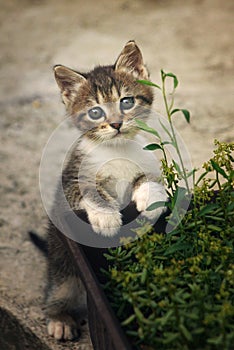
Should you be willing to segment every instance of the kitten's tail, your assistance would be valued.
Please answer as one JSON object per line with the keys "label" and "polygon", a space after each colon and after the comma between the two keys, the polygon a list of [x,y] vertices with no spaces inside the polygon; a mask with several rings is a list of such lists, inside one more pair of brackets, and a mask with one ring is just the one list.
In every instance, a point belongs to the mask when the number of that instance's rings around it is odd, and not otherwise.
{"label": "kitten's tail", "polygon": [[48,245],[46,240],[42,238],[36,233],[32,231],[29,231],[28,233],[31,240],[34,245],[42,252],[45,257],[48,257]]}

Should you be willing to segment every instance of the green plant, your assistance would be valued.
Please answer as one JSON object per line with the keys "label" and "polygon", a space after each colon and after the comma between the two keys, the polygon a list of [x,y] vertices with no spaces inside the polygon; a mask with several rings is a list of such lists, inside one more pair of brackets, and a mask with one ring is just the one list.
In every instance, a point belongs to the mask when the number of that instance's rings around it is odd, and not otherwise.
{"label": "green plant", "polygon": [[[108,281],[104,287],[111,304],[119,319],[134,348],[148,350],[159,349],[182,350],[199,349],[206,350],[217,349],[232,350],[234,340],[234,201],[234,193],[233,188],[234,182],[233,159],[234,144],[226,144],[215,141],[216,148],[212,159],[204,164],[204,172],[194,184],[192,203],[180,223],[170,232],[166,234],[149,230],[149,225],[143,225],[137,230],[138,240],[121,247],[110,249],[106,257],[110,264],[109,270],[104,272]],[[140,124],[141,128],[148,132],[154,133],[159,141],[155,147],[163,151],[162,167],[165,179],[169,189],[171,210],[178,197],[178,178],[186,179],[192,175],[187,173],[182,160],[180,165],[170,164],[167,160],[163,142],[157,132],[147,126]],[[170,131],[171,141],[175,148],[177,144],[172,122],[174,96],[170,105],[166,102],[169,121],[172,128]],[[177,78],[172,73],[166,74],[162,71],[162,81],[164,85],[166,76],[172,77],[174,81],[174,90],[178,84]],[[188,194],[189,189],[185,180],[186,188],[183,192],[184,197]],[[187,111],[181,110],[188,122],[189,116]],[[163,95],[166,89],[162,87]]]}
{"label": "green plant", "polygon": [[[188,177],[192,175],[192,173],[187,173],[184,164],[183,159],[178,143],[172,119],[174,114],[181,112],[184,116],[187,122],[190,123],[190,114],[188,110],[184,109],[174,108],[174,98],[176,89],[178,85],[178,80],[176,76],[172,73],[166,73],[162,69],[161,72],[162,87],[149,81],[143,80],[138,80],[139,83],[156,87],[162,91],[163,98],[165,106],[166,113],[170,128],[169,130],[160,120],[161,125],[168,136],[170,141],[164,141],[156,130],[153,129],[143,122],[139,120],[136,120],[139,128],[154,135],[158,138],[159,143],[154,143],[146,146],[145,149],[152,151],[159,149],[163,152],[163,160],[162,165],[168,170],[173,168],[177,171],[170,175],[177,175],[174,177],[166,176],[165,179],[167,182],[168,189],[172,191],[168,193],[172,197],[177,187],[178,181],[178,177],[184,180],[187,192],[191,191],[190,190],[188,182]],[[167,157],[165,149],[165,145],[171,144],[176,150],[179,160],[180,164],[179,164],[172,160],[172,164],[170,167]],[[173,78],[173,89],[170,95],[170,102],[167,96],[166,87],[166,78]]]}
{"label": "green plant", "polygon": [[[188,179],[192,176],[194,181],[195,168],[187,170],[184,164],[182,150],[180,149],[173,123],[173,119],[178,112],[182,113],[188,123],[190,122],[190,113],[187,109],[174,108],[175,91],[179,83],[177,77],[172,73],[166,73],[161,69],[161,86],[145,80],[138,80],[139,83],[152,86],[161,90],[165,107],[167,119],[167,123],[163,120],[159,120],[162,128],[168,139],[164,140],[158,131],[150,127],[145,123],[140,120],[136,120],[138,127],[143,130],[154,135],[157,141],[157,142],[147,145],[144,149],[148,151],[153,151],[158,150],[162,152],[162,157],[161,161],[164,180],[170,200],[167,204],[159,202],[152,203],[146,210],[153,210],[161,206],[168,206],[172,213],[170,220],[170,225],[175,227],[179,224],[182,228],[181,223],[181,219],[188,208],[191,197],[191,192]],[[177,158],[169,161],[166,147],[171,146],[176,150]],[[172,79],[173,83],[173,87],[171,92],[167,94],[166,87],[167,79]]]}

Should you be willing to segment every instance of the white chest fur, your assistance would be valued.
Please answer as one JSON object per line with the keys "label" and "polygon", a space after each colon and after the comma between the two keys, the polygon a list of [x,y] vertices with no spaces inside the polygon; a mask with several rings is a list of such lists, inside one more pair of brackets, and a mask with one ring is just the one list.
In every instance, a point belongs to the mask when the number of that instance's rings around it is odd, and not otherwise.
{"label": "white chest fur", "polygon": [[[159,177],[160,173],[160,160],[156,156],[154,152],[144,150],[143,147],[150,142],[144,137],[139,135],[133,140],[119,140],[121,139],[106,142],[98,145],[92,144],[86,144],[85,146],[86,154],[81,164],[80,171],[95,172],[95,173],[100,172],[106,176],[112,175],[118,178],[132,179],[135,175],[137,173],[141,172],[147,174],[151,173]],[[81,143],[80,147],[82,147]]]}
{"label": "white chest fur", "polygon": [[151,174],[157,177],[160,176],[160,162],[153,152],[144,150],[143,147],[149,143],[147,139],[141,135],[137,135],[134,140],[118,140],[97,145],[87,143],[79,146],[81,147],[85,147],[86,152],[86,156],[84,157],[79,170],[79,175],[87,177],[95,183],[97,176],[103,179],[113,177],[116,179],[116,190],[119,195],[119,199],[123,198],[127,187],[139,173],[147,175]]}

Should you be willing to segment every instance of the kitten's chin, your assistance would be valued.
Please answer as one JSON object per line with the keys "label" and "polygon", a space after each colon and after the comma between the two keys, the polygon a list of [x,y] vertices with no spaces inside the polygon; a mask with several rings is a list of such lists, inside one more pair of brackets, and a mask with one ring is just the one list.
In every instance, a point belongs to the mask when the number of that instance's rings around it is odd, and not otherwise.
{"label": "kitten's chin", "polygon": [[120,136],[123,138],[131,139],[132,138],[136,136],[136,135],[139,131],[139,129],[133,128],[131,129],[129,129],[121,131]]}
{"label": "kitten's chin", "polygon": [[113,135],[111,139],[116,140],[122,140],[127,138],[131,138],[131,133],[130,133],[127,131],[121,131],[117,133],[114,135]]}
{"label": "kitten's chin", "polygon": [[110,143],[120,143],[124,141],[125,140],[133,139],[136,135],[138,132],[138,130],[134,128],[128,128],[118,131],[117,130],[112,132],[105,133],[93,132],[89,132],[85,134],[86,138],[95,143],[99,144],[107,142]]}
{"label": "kitten's chin", "polygon": [[111,138],[112,139],[106,140],[108,145],[118,146],[119,145],[124,144],[130,140],[133,140],[135,137],[137,133],[136,129],[135,131],[126,131],[120,132]]}

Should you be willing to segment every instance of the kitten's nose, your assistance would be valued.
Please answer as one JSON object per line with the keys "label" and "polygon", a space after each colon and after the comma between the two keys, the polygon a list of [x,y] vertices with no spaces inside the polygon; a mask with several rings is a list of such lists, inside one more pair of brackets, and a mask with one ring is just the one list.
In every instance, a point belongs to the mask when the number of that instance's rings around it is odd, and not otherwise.
{"label": "kitten's nose", "polygon": [[113,128],[118,130],[119,131],[122,125],[121,121],[120,123],[112,123],[109,125]]}

